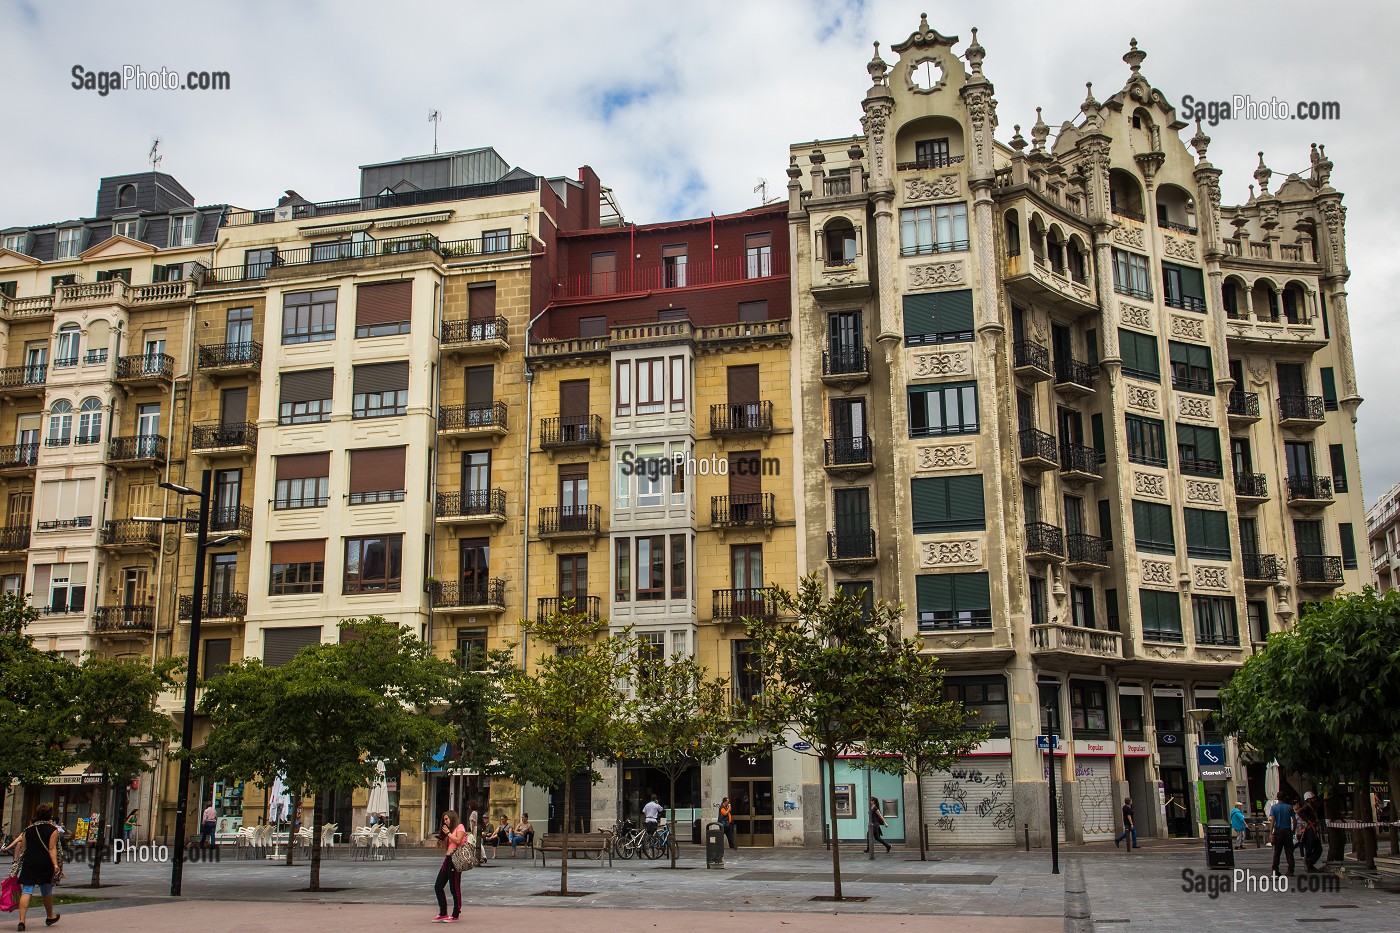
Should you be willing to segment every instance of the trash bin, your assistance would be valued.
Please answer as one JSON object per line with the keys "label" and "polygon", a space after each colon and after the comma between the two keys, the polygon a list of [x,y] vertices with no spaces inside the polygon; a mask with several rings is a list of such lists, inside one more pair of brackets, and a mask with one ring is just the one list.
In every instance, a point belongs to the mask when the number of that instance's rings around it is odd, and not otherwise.
{"label": "trash bin", "polygon": [[724,849],[725,839],[723,829],[718,822],[707,823],[705,844],[706,848],[706,868],[724,868]]}
{"label": "trash bin", "polygon": [[691,843],[698,846],[702,841],[701,836],[701,819],[697,818],[693,820],[692,826]]}

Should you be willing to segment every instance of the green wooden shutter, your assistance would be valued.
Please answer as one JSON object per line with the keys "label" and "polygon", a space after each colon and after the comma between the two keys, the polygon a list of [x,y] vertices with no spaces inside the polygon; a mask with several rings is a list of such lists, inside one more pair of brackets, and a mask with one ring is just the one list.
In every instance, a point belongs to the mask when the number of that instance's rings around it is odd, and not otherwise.
{"label": "green wooden shutter", "polygon": [[1131,370],[1138,370],[1136,334],[1135,332],[1119,328],[1119,342],[1123,368]]}
{"label": "green wooden shutter", "polygon": [[939,526],[946,523],[948,516],[948,496],[945,478],[917,478],[911,480],[911,505],[915,533],[927,533],[937,530]]}
{"label": "green wooden shutter", "polygon": [[1184,522],[1188,551],[1208,546],[1204,517],[1206,513],[1202,510],[1187,508],[1184,512]]}
{"label": "green wooden shutter", "polygon": [[1155,377],[1160,377],[1160,363],[1158,355],[1156,338],[1148,335],[1138,334],[1137,338],[1138,342],[1137,357],[1140,370]]}
{"label": "green wooden shutter", "polygon": [[1091,417],[1091,430],[1094,449],[1099,454],[1100,463],[1104,460],[1106,453],[1105,436],[1103,415],[1095,413]]}
{"label": "green wooden shutter", "polygon": [[1334,369],[1330,367],[1325,367],[1320,370],[1323,397],[1325,410],[1330,410],[1334,411],[1338,409],[1338,402]]}
{"label": "green wooden shutter", "polygon": [[935,293],[938,310],[940,333],[960,333],[974,331],[974,313],[971,289],[955,291]]}
{"label": "green wooden shutter", "polygon": [[934,574],[916,576],[916,593],[919,613],[953,610],[953,582],[954,574]]}
{"label": "green wooden shutter", "polygon": [[949,575],[952,582],[954,603],[954,608],[958,610],[990,610],[990,591],[989,574],[985,572]]}
{"label": "green wooden shutter", "polygon": [[1354,570],[1358,568],[1357,556],[1354,538],[1353,527],[1352,523],[1340,523],[1339,528],[1339,535],[1343,569]]}
{"label": "green wooden shutter", "polygon": [[1207,545],[1225,556],[1219,559],[1229,559],[1231,552],[1231,544],[1226,513],[1219,511],[1206,511],[1205,528]]}
{"label": "green wooden shutter", "polygon": [[1183,296],[1195,298],[1203,302],[1205,301],[1204,279],[1202,270],[1192,267],[1179,266],[1181,277],[1181,288]]}
{"label": "green wooden shutter", "polygon": [[1104,541],[1105,550],[1112,550],[1112,531],[1110,501],[1106,499],[1098,500],[1099,535]]}
{"label": "green wooden shutter", "polygon": [[917,294],[903,296],[904,334],[906,338],[922,338],[937,333],[936,324],[936,307],[933,294]]}
{"label": "green wooden shutter", "polygon": [[983,480],[980,474],[949,477],[946,481],[948,499],[947,510],[949,524],[955,526],[955,530],[985,529]]}

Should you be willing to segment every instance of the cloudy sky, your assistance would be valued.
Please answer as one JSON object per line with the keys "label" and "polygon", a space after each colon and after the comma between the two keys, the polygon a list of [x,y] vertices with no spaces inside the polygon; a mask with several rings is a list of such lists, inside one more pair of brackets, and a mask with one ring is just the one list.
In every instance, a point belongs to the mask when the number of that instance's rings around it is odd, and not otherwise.
{"label": "cloudy sky", "polygon": [[[1120,89],[1129,72],[1120,58],[1133,36],[1149,54],[1142,71],[1173,102],[1248,94],[1257,99],[1338,101],[1342,118],[1334,122],[1237,122],[1208,128],[1227,203],[1245,199],[1259,149],[1278,176],[1307,169],[1309,142],[1323,142],[1336,165],[1332,183],[1347,194],[1352,325],[1363,404],[1358,428],[1367,503],[1400,480],[1400,408],[1390,396],[1399,379],[1388,339],[1395,331],[1400,275],[1397,198],[1385,190],[1400,143],[1400,125],[1383,96],[1400,78],[1393,41],[1400,6],[1380,0],[1325,4],[1290,0],[1268,3],[1176,2],[1168,15],[1142,15],[1146,7],[1119,2],[1027,3],[765,0],[659,3],[655,0],[507,3],[336,2],[294,3],[35,2],[0,0],[7,75],[5,186],[0,191],[0,225],[39,223],[92,214],[98,176],[143,170],[153,136],[162,137],[163,165],[203,202],[268,207],[289,187],[316,201],[356,194],[359,164],[431,151],[430,108],[442,109],[442,149],[495,145],[505,158],[541,175],[572,174],[586,162],[615,190],[628,219],[644,222],[752,207],[759,178],[781,194],[789,143],[856,133],[872,40],[887,46],[908,36],[926,8],[934,28],[968,42],[974,25],[987,52],[985,70],[996,86],[1003,141],[1041,105],[1052,128],[1075,115],[1088,80],[1100,101]],[[73,66],[95,71],[132,66],[229,71],[230,91],[94,93],[71,88]]]}

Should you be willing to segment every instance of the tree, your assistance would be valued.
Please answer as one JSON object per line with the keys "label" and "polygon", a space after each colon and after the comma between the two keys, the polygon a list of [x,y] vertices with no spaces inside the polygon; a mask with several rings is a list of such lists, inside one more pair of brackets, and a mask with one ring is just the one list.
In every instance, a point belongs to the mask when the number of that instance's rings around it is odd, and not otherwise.
{"label": "tree", "polygon": [[431,710],[450,690],[458,669],[448,661],[434,657],[427,644],[379,616],[341,621],[339,643],[310,645],[283,666],[268,669],[258,659],[243,660],[208,681],[200,710],[210,717],[210,736],[193,754],[197,770],[215,779],[255,781],[268,788],[278,775],[302,796],[313,799],[312,838],[309,891],[319,890],[324,793],[330,789],[368,787],[378,778],[378,760],[389,770],[417,770],[453,732]]}
{"label": "tree", "polygon": [[605,624],[575,610],[572,601],[529,628],[534,642],[554,647],[555,653],[540,656],[530,672],[512,662],[500,664],[496,672],[500,687],[490,710],[491,730],[498,750],[500,772],[523,784],[564,788],[563,844],[559,894],[568,895],[568,848],[573,812],[573,777],[584,772],[596,784],[602,777],[593,767],[596,760],[616,760],[633,743],[634,703],[623,686],[630,670],[633,647],[630,637],[608,637]]}
{"label": "tree", "polygon": [[[886,773],[902,773],[906,764],[899,755],[913,727],[932,728],[936,723],[920,717],[938,715],[942,673],[933,657],[921,654],[918,643],[901,637],[903,608],[879,602],[868,619],[859,597],[841,593],[830,596],[821,577],[813,575],[801,579],[795,596],[779,590],[776,615],[745,620],[761,669],[764,701],[756,707],[756,720],[775,743],[817,757],[828,775],[828,808],[835,900],[842,900],[839,838],[835,805],[835,762],[842,757],[863,758],[866,767]],[[952,723],[945,724],[954,746]]]}
{"label": "tree", "polygon": [[17,593],[0,594],[0,813],[4,812],[6,795],[11,784],[42,784],[76,759],[65,746],[76,729],[71,692],[76,667],[56,654],[37,650],[25,629],[38,618],[38,612]]}
{"label": "tree", "polygon": [[728,710],[728,682],[723,679],[707,679],[705,668],[692,658],[678,653],[665,662],[646,652],[638,652],[632,677],[637,699],[637,720],[631,756],[647,761],[664,774],[669,780],[670,867],[675,869],[677,860],[675,812],[676,785],[678,778],[690,768],[712,761],[733,746],[739,734],[740,726]]}
{"label": "tree", "polygon": [[[172,717],[157,707],[160,693],[174,686],[174,673],[180,659],[168,658],[153,665],[140,661],[87,655],[73,678],[73,706],[76,722],[74,755],[101,776],[99,807],[105,811],[113,787],[127,784],[149,768],[143,747],[166,741],[176,735]],[[116,815],[104,812],[98,822],[90,887],[100,888],[100,871],[105,849],[105,827]]]}
{"label": "tree", "polygon": [[[1221,693],[1223,723],[1266,758],[1276,758],[1284,768],[1332,785],[1342,777],[1354,783],[1356,818],[1371,822],[1370,780],[1400,757],[1400,666],[1400,592],[1392,591],[1381,597],[1369,586],[1363,593],[1337,596],[1315,605],[1292,630],[1271,635],[1262,651],[1247,660]],[[1374,829],[1362,831],[1362,860],[1373,865],[1376,836]]]}

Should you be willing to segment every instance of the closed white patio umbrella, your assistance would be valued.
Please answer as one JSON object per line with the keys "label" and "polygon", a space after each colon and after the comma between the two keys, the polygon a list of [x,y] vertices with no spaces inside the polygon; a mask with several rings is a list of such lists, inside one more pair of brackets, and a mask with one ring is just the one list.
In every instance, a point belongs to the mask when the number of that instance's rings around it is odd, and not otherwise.
{"label": "closed white patio umbrella", "polygon": [[377,770],[377,776],[369,791],[366,809],[367,814],[377,815],[382,818],[387,817],[389,806],[389,801],[385,766],[383,761],[376,762]]}

